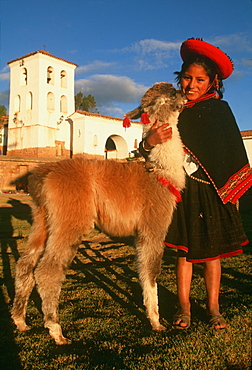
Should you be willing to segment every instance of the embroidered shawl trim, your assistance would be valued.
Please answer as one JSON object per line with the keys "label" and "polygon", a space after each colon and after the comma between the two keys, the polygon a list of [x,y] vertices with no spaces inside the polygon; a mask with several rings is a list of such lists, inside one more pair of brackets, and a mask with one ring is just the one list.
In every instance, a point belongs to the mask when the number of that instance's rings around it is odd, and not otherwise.
{"label": "embroidered shawl trim", "polygon": [[186,149],[197,161],[200,166],[204,171],[213,185],[223,203],[225,204],[229,202],[235,204],[240,197],[252,186],[252,170],[248,162],[243,168],[242,168],[228,179],[224,186],[218,189],[214,181],[206,169],[199,160],[190,149],[184,146]]}
{"label": "embroidered shawl trim", "polygon": [[236,121],[228,104],[220,99],[210,99],[204,101],[200,101],[192,107],[181,112],[178,125],[182,141],[186,149],[198,162],[201,168],[202,168],[213,185],[219,197],[224,204],[228,202],[235,204],[238,199],[252,186],[252,175],[245,149]]}
{"label": "embroidered shawl trim", "polygon": [[235,203],[252,185],[252,173],[249,164],[247,164],[240,170],[232,176],[231,176],[223,187],[217,190],[218,193],[224,204],[228,202]]}

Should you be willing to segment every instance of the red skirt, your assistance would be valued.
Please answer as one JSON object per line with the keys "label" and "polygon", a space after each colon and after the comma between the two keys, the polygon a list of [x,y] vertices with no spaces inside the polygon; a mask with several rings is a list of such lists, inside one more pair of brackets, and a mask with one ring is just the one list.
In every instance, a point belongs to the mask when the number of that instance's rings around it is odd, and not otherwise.
{"label": "red skirt", "polygon": [[199,181],[187,176],[186,187],[182,194],[182,202],[178,203],[177,208],[174,213],[172,222],[169,228],[165,241],[166,246],[179,249],[179,255],[186,256],[187,260],[191,262],[201,262],[233,256],[243,252],[242,247],[249,243],[243,227],[239,211],[237,209],[236,205],[229,203],[223,204],[212,184],[207,183],[208,179],[203,170],[199,169],[192,175],[196,178],[203,181]]}

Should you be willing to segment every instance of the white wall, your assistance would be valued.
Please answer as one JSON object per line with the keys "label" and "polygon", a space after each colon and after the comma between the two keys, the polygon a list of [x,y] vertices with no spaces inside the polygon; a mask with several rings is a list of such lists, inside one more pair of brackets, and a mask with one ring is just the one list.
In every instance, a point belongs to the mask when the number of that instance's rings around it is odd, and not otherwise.
{"label": "white wall", "polygon": [[246,150],[250,165],[252,168],[252,138],[251,136],[249,137],[243,137],[243,142]]}
{"label": "white wall", "polygon": [[[67,141],[65,146],[69,148],[69,123],[59,125],[58,123],[62,121],[74,111],[74,72],[76,65],[53,56],[46,52],[41,51],[32,53],[9,63],[10,69],[10,97],[9,120],[8,150],[38,147],[55,146],[55,140]],[[48,111],[48,93],[52,93],[54,97],[54,108]],[[53,83],[47,81],[48,73],[48,67],[52,67],[53,71]],[[62,112],[60,101],[63,95],[67,101],[66,108]],[[61,72],[66,71],[66,84],[62,87],[61,78]],[[32,107],[27,108],[27,101],[31,93],[32,99]],[[25,83],[23,73],[25,67],[27,74],[27,82]],[[17,109],[17,97],[20,96],[20,109]]]}
{"label": "white wall", "polygon": [[116,158],[121,159],[129,156],[129,153],[135,149],[135,139],[139,145],[142,138],[142,124],[132,123],[130,128],[125,129],[122,125],[122,119],[110,117],[109,118],[101,115],[80,113],[76,112],[68,118],[73,122],[73,154],[84,153],[100,155],[105,156],[105,147],[107,139],[111,136],[117,148]]}

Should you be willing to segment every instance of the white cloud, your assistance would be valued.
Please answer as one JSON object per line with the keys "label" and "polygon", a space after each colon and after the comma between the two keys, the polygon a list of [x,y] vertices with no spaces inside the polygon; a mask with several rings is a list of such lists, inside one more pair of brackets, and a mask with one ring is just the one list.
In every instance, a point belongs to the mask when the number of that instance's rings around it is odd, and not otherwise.
{"label": "white cloud", "polygon": [[10,72],[4,72],[5,68],[3,68],[3,69],[0,73],[0,81],[6,81],[10,79]]}
{"label": "white cloud", "polygon": [[117,63],[115,62],[109,63],[111,62],[107,62],[96,60],[86,65],[83,65],[76,68],[76,73],[77,75],[84,74],[88,74],[95,71],[100,71],[115,67]]}
{"label": "white cloud", "polygon": [[0,91],[0,105],[4,105],[8,110],[9,98],[9,91]]}
{"label": "white cloud", "polygon": [[8,65],[7,65],[5,66],[4,66],[0,72],[0,73],[4,73],[8,71],[8,73],[10,69]]}
{"label": "white cloud", "polygon": [[119,107],[115,104],[106,104],[102,105],[100,104],[98,108],[99,109],[99,113],[102,114],[109,116],[118,117],[123,117],[123,116],[127,110],[128,109],[124,110],[123,111],[122,107]]}
{"label": "white cloud", "polygon": [[68,53],[72,55],[74,55],[78,53],[78,50],[74,49],[70,50],[68,50]]}
{"label": "white cloud", "polygon": [[241,60],[239,61],[242,66],[246,68],[250,68],[251,70],[252,66],[252,59],[248,59],[242,58],[243,59],[239,59]]}
{"label": "white cloud", "polygon": [[209,42],[224,49],[222,50],[228,53],[229,52],[237,53],[241,52],[246,53],[251,53],[252,51],[252,44],[251,35],[250,37],[247,35],[243,33],[236,33],[238,34],[233,34],[215,37],[210,41]]}
{"label": "white cloud", "polygon": [[97,103],[103,105],[108,103],[117,102],[124,103],[139,100],[149,87],[137,83],[132,79],[128,77],[124,76],[108,75],[94,75],[89,77],[91,78],[77,80],[75,83],[75,93],[81,92],[86,95],[90,94],[94,96]]}
{"label": "white cloud", "polygon": [[162,68],[166,68],[172,57],[179,55],[180,42],[169,42],[153,39],[144,39],[129,46],[122,49],[121,52],[134,54],[133,59],[137,68],[140,70],[157,70]]}
{"label": "white cloud", "polygon": [[180,42],[176,43],[172,42],[168,42],[154,39],[145,39],[138,42],[137,42],[128,47],[126,47],[121,51],[132,51],[138,54],[143,54],[154,53],[158,51],[163,51],[168,52],[175,51],[179,50],[181,44]]}

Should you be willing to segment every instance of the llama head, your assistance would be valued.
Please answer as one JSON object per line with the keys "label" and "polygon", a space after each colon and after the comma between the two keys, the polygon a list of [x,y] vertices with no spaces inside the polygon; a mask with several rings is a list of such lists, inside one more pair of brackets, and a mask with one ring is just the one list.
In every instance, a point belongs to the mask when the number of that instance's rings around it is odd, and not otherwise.
{"label": "llama head", "polygon": [[184,96],[181,91],[176,90],[171,83],[160,82],[153,85],[144,95],[141,100],[141,105],[132,111],[124,115],[130,119],[137,119],[142,116],[143,112],[148,115],[150,125],[154,124],[159,119],[160,124],[165,123],[170,123],[170,125],[177,122],[177,118],[186,100]]}
{"label": "llama head", "polygon": [[165,183],[173,184],[179,191],[185,186],[185,175],[183,167],[184,155],[184,151],[177,126],[179,113],[180,113],[186,100],[185,96],[182,92],[177,90],[169,83],[161,82],[153,85],[145,94],[141,100],[141,104],[139,107],[125,115],[130,119],[136,119],[147,113],[148,120],[146,120],[146,115],[144,115],[145,121],[141,119],[143,126],[143,138],[147,137],[151,126],[158,120],[160,126],[164,123],[169,123],[169,127],[172,127],[172,140],[168,140],[161,144],[157,144],[150,152],[145,165],[149,171],[153,171],[157,174],[158,178],[164,179]]}

